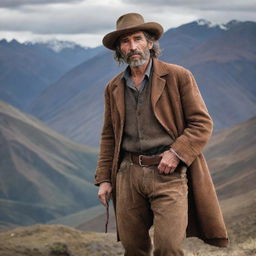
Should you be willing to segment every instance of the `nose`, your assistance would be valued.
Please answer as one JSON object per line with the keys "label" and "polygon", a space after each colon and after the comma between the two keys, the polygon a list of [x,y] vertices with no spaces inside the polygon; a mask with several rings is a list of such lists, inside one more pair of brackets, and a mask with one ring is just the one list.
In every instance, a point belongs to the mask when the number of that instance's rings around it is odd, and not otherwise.
{"label": "nose", "polygon": [[136,50],[137,49],[137,45],[135,41],[133,40],[131,40],[130,43],[130,49],[132,50]]}

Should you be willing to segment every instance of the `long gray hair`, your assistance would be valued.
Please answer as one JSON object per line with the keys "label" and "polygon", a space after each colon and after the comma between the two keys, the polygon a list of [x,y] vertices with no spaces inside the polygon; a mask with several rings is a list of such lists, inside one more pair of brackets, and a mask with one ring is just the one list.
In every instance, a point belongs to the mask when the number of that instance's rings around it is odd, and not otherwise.
{"label": "long gray hair", "polygon": [[[154,36],[151,34],[145,31],[141,31],[144,33],[145,37],[148,42],[153,42],[153,46],[150,50],[150,57],[154,58],[158,58],[161,54],[161,49],[158,41],[156,41]],[[114,54],[114,58],[120,66],[121,65],[126,63],[122,55],[120,48],[120,39],[118,39],[116,45]]]}

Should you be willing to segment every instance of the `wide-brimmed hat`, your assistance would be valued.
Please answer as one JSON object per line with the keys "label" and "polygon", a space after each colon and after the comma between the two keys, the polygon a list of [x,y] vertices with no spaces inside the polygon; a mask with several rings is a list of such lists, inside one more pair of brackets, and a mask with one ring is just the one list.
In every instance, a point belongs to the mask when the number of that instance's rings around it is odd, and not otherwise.
{"label": "wide-brimmed hat", "polygon": [[143,16],[137,13],[129,13],[124,15],[123,15],[117,20],[116,25],[116,30],[105,35],[102,41],[104,46],[112,50],[115,50],[115,46],[118,38],[123,35],[126,34],[138,31],[144,31],[148,32],[154,36],[156,41],[160,38],[163,33],[163,28],[159,23],[153,22],[149,22],[145,23]]}

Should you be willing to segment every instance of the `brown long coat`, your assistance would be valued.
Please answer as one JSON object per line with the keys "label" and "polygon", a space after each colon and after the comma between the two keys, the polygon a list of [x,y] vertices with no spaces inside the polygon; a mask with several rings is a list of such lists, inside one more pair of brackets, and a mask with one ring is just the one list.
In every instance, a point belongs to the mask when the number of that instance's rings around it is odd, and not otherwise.
{"label": "brown long coat", "polygon": [[[210,244],[218,246],[227,246],[228,242],[226,229],[214,187],[205,158],[201,152],[210,137],[212,130],[212,121],[210,117],[192,74],[184,68],[179,66],[158,61],[157,59],[153,59],[152,89],[151,96],[152,108],[157,119],[168,133],[173,138],[174,142],[171,146],[188,166],[189,194],[189,222],[187,232],[187,236],[196,236]],[[125,118],[124,87],[124,83],[122,79],[123,72],[110,81],[105,90],[105,114],[101,140],[100,153],[95,178],[96,185],[104,181],[111,181],[113,188],[113,201],[115,206],[115,192],[116,176],[119,165],[120,149]]]}

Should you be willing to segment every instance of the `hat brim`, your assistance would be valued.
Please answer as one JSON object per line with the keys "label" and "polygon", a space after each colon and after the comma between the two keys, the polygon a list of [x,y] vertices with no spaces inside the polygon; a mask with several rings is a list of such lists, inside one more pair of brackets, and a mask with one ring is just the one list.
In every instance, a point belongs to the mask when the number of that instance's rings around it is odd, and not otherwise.
{"label": "hat brim", "polygon": [[125,29],[113,31],[104,36],[102,42],[104,46],[111,50],[115,50],[115,46],[117,41],[120,36],[133,32],[140,31],[144,31],[148,32],[154,36],[155,38],[155,40],[159,40],[161,36],[163,33],[163,28],[159,23],[153,22],[147,22],[149,23],[144,23],[140,25],[136,26],[133,26]]}

